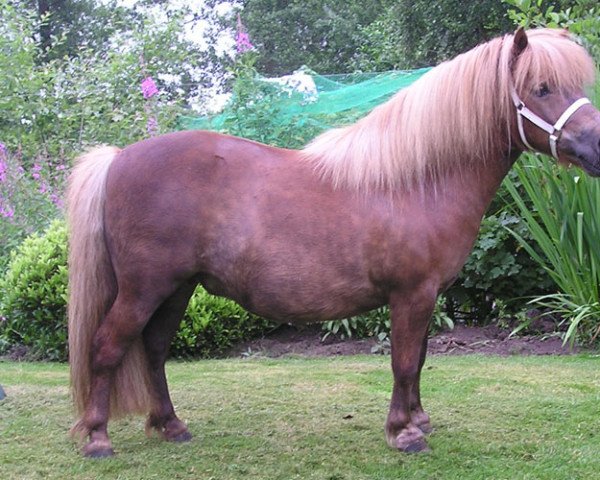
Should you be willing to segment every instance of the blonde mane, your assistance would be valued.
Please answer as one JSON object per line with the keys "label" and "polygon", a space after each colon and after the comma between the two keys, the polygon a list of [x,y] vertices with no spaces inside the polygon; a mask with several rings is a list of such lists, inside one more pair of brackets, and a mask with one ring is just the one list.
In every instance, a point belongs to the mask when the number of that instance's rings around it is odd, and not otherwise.
{"label": "blonde mane", "polygon": [[513,34],[492,40],[434,68],[411,86],[401,91],[353,125],[328,131],[316,138],[301,151],[302,156],[313,164],[322,177],[332,181],[334,185],[360,189],[407,187],[424,182],[428,178],[437,178],[450,168],[460,168],[506,156],[510,147],[510,124],[513,107],[509,91],[513,84],[519,93],[531,91],[543,82],[565,91],[578,89],[593,82],[595,70],[593,61],[584,49],[573,41],[564,30],[538,29],[527,32],[528,45],[514,62]]}

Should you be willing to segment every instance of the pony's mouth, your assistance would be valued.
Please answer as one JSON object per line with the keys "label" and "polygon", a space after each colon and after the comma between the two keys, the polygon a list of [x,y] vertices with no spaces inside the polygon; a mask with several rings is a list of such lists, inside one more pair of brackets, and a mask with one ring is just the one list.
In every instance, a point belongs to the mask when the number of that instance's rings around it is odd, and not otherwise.
{"label": "pony's mouth", "polygon": [[577,162],[585,172],[591,176],[596,177],[600,177],[600,156],[596,155],[594,160],[590,160],[589,156],[583,155],[576,155]]}
{"label": "pony's mouth", "polygon": [[596,177],[600,176],[600,149],[592,146],[587,143],[585,143],[574,145],[565,142],[564,149],[563,151],[572,163],[582,168],[585,172],[591,176]]}

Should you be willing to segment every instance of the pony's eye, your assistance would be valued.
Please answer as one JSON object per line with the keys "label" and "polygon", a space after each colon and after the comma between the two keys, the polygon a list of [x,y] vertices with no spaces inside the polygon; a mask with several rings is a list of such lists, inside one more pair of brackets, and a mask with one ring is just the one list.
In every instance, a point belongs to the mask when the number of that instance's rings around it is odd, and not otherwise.
{"label": "pony's eye", "polygon": [[535,95],[538,97],[544,97],[550,94],[550,90],[547,84],[543,82],[535,92]]}

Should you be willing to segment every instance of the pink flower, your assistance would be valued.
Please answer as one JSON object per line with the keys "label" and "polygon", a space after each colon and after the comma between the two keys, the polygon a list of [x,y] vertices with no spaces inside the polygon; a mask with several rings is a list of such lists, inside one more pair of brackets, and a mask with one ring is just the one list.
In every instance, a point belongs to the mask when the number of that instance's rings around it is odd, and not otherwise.
{"label": "pink flower", "polygon": [[251,43],[248,33],[242,32],[238,32],[236,39],[236,43],[237,51],[241,54],[253,49],[255,47]]}
{"label": "pink flower", "polygon": [[39,180],[41,177],[40,173],[42,169],[42,166],[36,163],[32,168],[32,176],[35,180]]}
{"label": "pink flower", "polygon": [[148,99],[152,97],[158,93],[158,89],[153,79],[149,76],[144,79],[141,84],[141,88],[143,95],[144,99]]}
{"label": "pink flower", "polygon": [[0,159],[0,183],[6,181],[7,175],[7,169],[8,171],[7,164],[3,161],[5,160]]}
{"label": "pink flower", "polygon": [[251,44],[249,34],[245,30],[245,28],[241,21],[240,15],[238,14],[237,24],[236,45],[237,51],[240,55],[254,48],[255,47]]}

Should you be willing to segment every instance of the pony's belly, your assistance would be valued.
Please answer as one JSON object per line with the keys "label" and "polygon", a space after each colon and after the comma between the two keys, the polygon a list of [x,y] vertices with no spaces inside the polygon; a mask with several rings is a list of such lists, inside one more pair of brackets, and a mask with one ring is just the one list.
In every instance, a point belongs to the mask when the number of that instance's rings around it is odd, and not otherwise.
{"label": "pony's belly", "polygon": [[254,313],[278,321],[292,323],[310,323],[350,317],[371,310],[387,303],[387,299],[372,288],[366,286],[362,288],[356,284],[339,285],[340,288],[328,288],[319,282],[292,285],[278,285],[274,283],[270,285],[263,285],[250,292],[247,297],[248,303],[246,307]]}
{"label": "pony's belly", "polygon": [[387,303],[387,299],[383,293],[378,291],[372,285],[356,281],[352,282],[337,280],[327,284],[317,280],[318,275],[303,280],[300,276],[275,276],[263,275],[244,285],[211,275],[204,274],[197,279],[209,293],[229,298],[233,300],[249,311],[260,316],[281,322],[292,323],[311,323],[343,318],[366,312]]}

